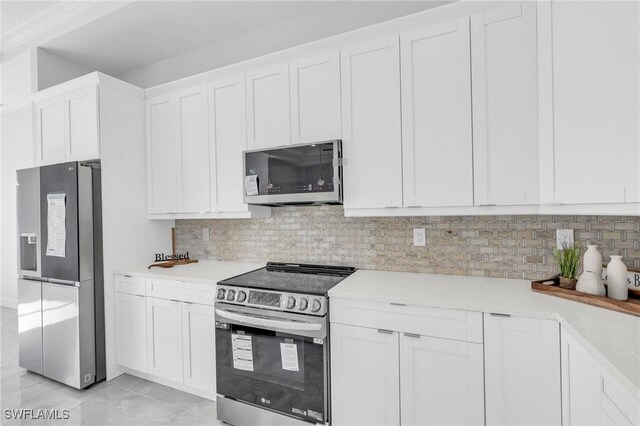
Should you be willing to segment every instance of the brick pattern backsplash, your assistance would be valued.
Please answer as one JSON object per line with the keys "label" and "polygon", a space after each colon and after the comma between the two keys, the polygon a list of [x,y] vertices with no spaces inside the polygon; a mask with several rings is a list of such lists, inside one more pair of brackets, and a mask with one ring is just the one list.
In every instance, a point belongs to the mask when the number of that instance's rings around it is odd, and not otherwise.
{"label": "brick pattern backsplash", "polygon": [[[286,207],[273,209],[271,219],[176,220],[177,247],[180,252],[189,251],[191,258],[258,262],[275,261],[346,265],[364,269],[512,278],[539,279],[555,274],[557,269],[550,250],[555,246],[555,229],[575,229],[575,240],[586,246],[587,242],[598,244],[606,262],[611,254],[621,254],[628,267],[640,268],[640,217],[600,216],[473,216],[451,217],[374,217],[352,218],[344,217],[342,207],[338,206]],[[413,228],[426,228],[426,247],[413,247]],[[203,241],[203,228],[209,228],[210,234],[209,241]]]}

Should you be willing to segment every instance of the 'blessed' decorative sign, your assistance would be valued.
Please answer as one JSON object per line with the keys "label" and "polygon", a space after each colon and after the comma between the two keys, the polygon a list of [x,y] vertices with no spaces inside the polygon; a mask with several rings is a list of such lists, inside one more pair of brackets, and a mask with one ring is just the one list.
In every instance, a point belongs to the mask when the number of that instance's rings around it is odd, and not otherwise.
{"label": "'blessed' decorative sign", "polygon": [[189,251],[184,254],[177,254],[173,255],[161,254],[155,254],[155,262],[169,261],[176,260],[188,260],[190,259],[189,255]]}

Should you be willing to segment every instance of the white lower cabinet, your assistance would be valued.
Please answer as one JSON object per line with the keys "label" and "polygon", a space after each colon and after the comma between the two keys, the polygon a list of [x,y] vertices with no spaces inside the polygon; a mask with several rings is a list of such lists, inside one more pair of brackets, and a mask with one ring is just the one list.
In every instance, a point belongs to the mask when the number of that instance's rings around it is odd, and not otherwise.
{"label": "white lower cabinet", "polygon": [[561,334],[562,378],[562,399],[563,425],[575,426],[590,425],[640,425],[640,401],[627,392],[614,378],[610,376],[579,342],[563,328]]}
{"label": "white lower cabinet", "polygon": [[491,425],[561,425],[560,344],[560,329],[557,321],[499,315],[485,313],[484,319],[485,381],[486,403],[486,424]]}
{"label": "white lower cabinet", "polygon": [[183,370],[184,384],[209,392],[215,392],[215,318],[214,307],[189,303],[182,303]]}
{"label": "white lower cabinet", "polygon": [[482,344],[428,337],[403,332],[400,336],[400,373],[401,419],[402,425],[444,425],[451,424],[480,425],[484,424],[484,411],[483,348]]}
{"label": "white lower cabinet", "polygon": [[[119,365],[145,374],[144,378],[157,378],[161,383],[175,386],[182,390],[191,392],[210,398],[215,398],[215,317],[213,303],[213,298],[207,299],[207,295],[213,292],[214,286],[171,280],[147,279],[143,277],[116,276],[116,323],[117,361]],[[192,303],[197,300],[211,305]]]}
{"label": "white lower cabinet", "polygon": [[116,293],[115,301],[116,323],[116,351],[117,361],[119,365],[144,372],[147,372],[147,334],[146,299],[143,295],[139,295],[120,293]]}
{"label": "white lower cabinet", "polygon": [[332,425],[400,425],[400,407],[398,333],[384,330],[338,324],[331,324]]}
{"label": "white lower cabinet", "polygon": [[[384,318],[393,330],[382,329],[372,320],[371,327],[363,326],[357,313],[367,309],[366,305],[355,308],[344,300],[333,304],[331,330],[332,420],[333,425],[411,425],[484,424],[483,357],[482,344],[451,339],[451,330],[473,329],[476,321],[481,325],[482,319],[480,313],[466,320],[458,319],[460,311],[425,309],[423,313],[416,307],[387,305],[388,312],[379,312],[379,317]],[[416,331],[416,327],[433,332],[446,338],[429,336],[408,331]],[[358,326],[333,322],[334,318],[340,321],[353,320]]]}
{"label": "white lower cabinet", "polygon": [[147,334],[148,356],[149,373],[172,381],[183,382],[182,355],[182,309],[180,301],[159,299],[149,297],[147,301]]}

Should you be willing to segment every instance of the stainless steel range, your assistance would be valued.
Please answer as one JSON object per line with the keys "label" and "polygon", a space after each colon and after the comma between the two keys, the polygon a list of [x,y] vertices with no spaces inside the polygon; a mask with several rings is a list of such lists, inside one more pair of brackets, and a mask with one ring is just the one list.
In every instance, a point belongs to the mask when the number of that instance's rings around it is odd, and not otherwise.
{"label": "stainless steel range", "polygon": [[270,261],[266,267],[219,282],[217,286],[217,299],[215,307],[217,391],[217,418],[232,425],[279,425],[328,424],[330,419],[329,378],[329,349],[328,290],[354,272],[355,268],[314,265],[274,263]]}

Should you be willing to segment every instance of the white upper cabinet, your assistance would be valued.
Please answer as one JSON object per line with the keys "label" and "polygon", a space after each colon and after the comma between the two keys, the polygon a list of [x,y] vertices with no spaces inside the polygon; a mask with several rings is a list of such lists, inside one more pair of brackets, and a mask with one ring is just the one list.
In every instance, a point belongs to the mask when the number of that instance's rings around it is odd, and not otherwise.
{"label": "white upper cabinet", "polygon": [[64,97],[58,96],[38,102],[35,107],[36,111],[37,134],[36,137],[37,144],[36,151],[37,155],[36,164],[51,164],[65,161],[65,124]]}
{"label": "white upper cabinet", "polygon": [[146,101],[147,149],[147,163],[148,207],[149,213],[177,213],[179,184],[178,180],[179,148],[176,139],[175,108],[172,95],[166,95]]}
{"label": "white upper cabinet", "polygon": [[408,32],[401,34],[403,187],[404,205],[410,207],[473,206],[473,161],[471,123],[471,82],[469,18],[461,19]]}
{"label": "white upper cabinet", "polygon": [[51,164],[69,161],[93,160],[100,159],[98,86],[94,84],[56,96],[36,102],[36,163],[40,165]]}
{"label": "white upper cabinet", "polygon": [[491,425],[561,425],[560,327],[556,321],[488,314],[484,314],[486,424]]}
{"label": "white upper cabinet", "polygon": [[471,41],[474,154],[475,205],[514,205],[537,204],[539,200],[538,141],[537,96],[538,90],[537,75],[536,7],[534,2],[514,4],[471,17]]}
{"label": "white upper cabinet", "polygon": [[67,115],[66,125],[68,130],[68,136],[66,139],[66,156],[67,161],[77,161],[100,158],[99,136],[98,113],[98,86],[88,86],[74,91],[65,96],[65,111]]}
{"label": "white upper cabinet", "polygon": [[177,109],[177,131],[180,156],[179,172],[180,192],[181,198],[176,211],[182,213],[211,212],[211,199],[209,167],[210,160],[209,156],[208,97],[206,84],[179,92],[176,97]]}
{"label": "white upper cabinet", "polygon": [[344,167],[345,184],[344,203],[346,209],[401,207],[403,203],[402,196],[402,160],[399,43],[398,37],[393,36],[364,44],[346,48],[341,51],[342,106],[343,150],[346,163]]}
{"label": "white upper cabinet", "polygon": [[291,144],[291,139],[289,83],[289,64],[286,63],[248,73],[246,77],[247,115],[247,125],[248,145],[250,149],[255,149],[287,145]]}
{"label": "white upper cabinet", "polygon": [[245,88],[245,79],[242,75],[232,78],[213,82],[209,86],[210,145],[211,157],[211,199],[216,211],[224,212],[247,211],[248,207],[243,200],[243,153],[247,148]]}
{"label": "white upper cabinet", "polygon": [[541,145],[543,202],[560,204],[640,202],[640,157],[639,60],[640,26],[638,2],[553,2],[539,4],[539,35],[541,78]]}
{"label": "white upper cabinet", "polygon": [[400,338],[400,355],[401,413],[402,425],[414,425],[419,426],[453,424],[464,425],[484,425],[483,345],[479,344],[403,333]]}
{"label": "white upper cabinet", "polygon": [[338,50],[334,52],[296,60],[290,62],[291,117],[291,139],[293,144],[302,143],[310,143],[341,138],[340,71],[340,58]]}

